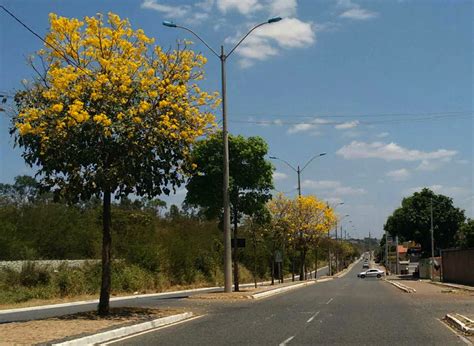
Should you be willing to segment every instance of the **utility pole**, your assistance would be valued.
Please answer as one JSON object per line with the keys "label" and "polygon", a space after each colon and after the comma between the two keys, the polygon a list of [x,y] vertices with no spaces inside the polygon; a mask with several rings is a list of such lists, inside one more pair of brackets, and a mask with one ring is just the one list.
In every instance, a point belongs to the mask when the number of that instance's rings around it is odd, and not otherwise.
{"label": "utility pole", "polygon": [[396,273],[398,276],[399,272],[399,256],[398,239],[398,234],[396,237]]}
{"label": "utility pole", "polygon": [[431,233],[431,277],[432,282],[434,279],[434,236],[433,217],[433,202],[431,197],[430,200],[430,213]]}
{"label": "utility pole", "polygon": [[387,271],[388,269],[388,233],[386,229],[385,231],[385,265]]}
{"label": "utility pole", "polygon": [[[226,55],[222,44],[220,54],[211,47],[208,43],[192,30],[188,28],[166,20],[162,24],[167,27],[183,29],[191,33],[205,45],[216,57],[220,59],[221,65],[222,108],[223,130],[223,198],[223,204],[224,218],[223,222],[224,238],[224,292],[228,293],[232,292],[232,259],[231,238],[230,215],[229,192],[229,149],[227,124],[226,83],[225,63],[227,59],[244,40],[256,29],[263,25],[279,22],[282,18],[280,17],[274,17],[255,26],[247,32],[247,33]],[[237,244],[237,238],[234,243]]]}

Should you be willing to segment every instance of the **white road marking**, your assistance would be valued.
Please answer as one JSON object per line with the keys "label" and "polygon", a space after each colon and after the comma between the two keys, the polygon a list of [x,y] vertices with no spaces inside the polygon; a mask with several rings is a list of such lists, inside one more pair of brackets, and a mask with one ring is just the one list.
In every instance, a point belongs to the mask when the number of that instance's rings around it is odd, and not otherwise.
{"label": "white road marking", "polygon": [[307,320],[307,323],[310,323],[319,313],[319,311],[315,313],[312,317]]}
{"label": "white road marking", "polygon": [[284,346],[290,342],[295,336],[292,336],[288,338],[278,345],[280,346]]}
{"label": "white road marking", "polygon": [[454,329],[446,323],[440,319],[436,318],[438,321],[450,330],[457,336],[467,345],[469,346],[473,346],[473,344],[471,341],[460,334]]}
{"label": "white road marking", "polygon": [[335,298],[330,298],[328,302],[325,303],[328,304]]}
{"label": "white road marking", "polygon": [[166,328],[170,327],[193,320],[206,316],[204,315],[199,315],[201,316],[197,316],[189,318],[185,320],[174,323],[159,327],[147,330],[134,334],[120,338],[111,340],[104,343],[98,344],[101,345],[108,345],[138,336],[152,332],[153,332]]}

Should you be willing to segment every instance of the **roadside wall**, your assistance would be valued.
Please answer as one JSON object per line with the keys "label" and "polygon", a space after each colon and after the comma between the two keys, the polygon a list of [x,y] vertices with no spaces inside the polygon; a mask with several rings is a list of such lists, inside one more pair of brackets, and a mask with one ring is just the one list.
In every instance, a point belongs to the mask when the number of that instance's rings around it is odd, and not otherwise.
{"label": "roadside wall", "polygon": [[87,263],[100,263],[100,260],[88,259],[90,260],[43,260],[21,261],[0,261],[0,268],[6,268],[14,270],[19,271],[21,270],[23,265],[29,262],[34,263],[39,266],[43,267],[47,267],[54,270],[60,267],[63,263],[69,267],[81,267]]}
{"label": "roadside wall", "polygon": [[474,248],[469,249],[451,249],[442,251],[442,255],[443,259],[442,264],[443,281],[446,282],[468,285],[474,285]]}

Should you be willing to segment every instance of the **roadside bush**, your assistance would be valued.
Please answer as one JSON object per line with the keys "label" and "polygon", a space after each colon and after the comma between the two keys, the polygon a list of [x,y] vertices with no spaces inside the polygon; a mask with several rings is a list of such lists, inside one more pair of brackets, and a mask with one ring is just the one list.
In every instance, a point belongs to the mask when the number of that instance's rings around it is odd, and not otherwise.
{"label": "roadside bush", "polygon": [[55,273],[53,284],[57,289],[59,293],[60,297],[79,295],[89,293],[95,293],[93,292],[88,292],[87,288],[87,284],[85,276],[84,270],[80,268],[69,268],[65,265],[61,265],[58,269],[56,275]]}
{"label": "roadside bush", "polygon": [[51,275],[47,268],[39,266],[33,262],[26,262],[22,267],[19,276],[19,283],[23,286],[28,287],[32,287],[42,285],[47,285],[51,279]]}

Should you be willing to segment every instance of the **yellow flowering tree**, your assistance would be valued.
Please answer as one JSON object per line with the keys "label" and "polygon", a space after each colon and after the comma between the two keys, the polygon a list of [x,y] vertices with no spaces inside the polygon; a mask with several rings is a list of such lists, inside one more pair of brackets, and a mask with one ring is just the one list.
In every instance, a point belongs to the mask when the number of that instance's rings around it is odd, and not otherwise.
{"label": "yellow flowering tree", "polygon": [[153,44],[153,39],[147,37],[141,29],[133,30],[129,22],[111,13],[105,18],[101,15],[80,20],[50,15],[50,31],[45,39],[46,45],[37,53],[44,67],[44,72],[33,66],[38,75],[25,90],[17,93],[15,97],[18,113],[13,120],[12,132],[18,145],[23,148],[23,157],[29,165],[38,167],[38,174],[44,187],[54,191],[56,195],[73,201],[86,200],[96,195],[103,199],[103,226],[102,279],[99,308],[99,314],[107,314],[109,310],[111,239],[110,229],[111,219],[110,212],[111,196],[118,198],[131,194],[153,197],[170,191],[183,182],[184,177],[191,169],[188,158],[192,146],[196,139],[206,134],[213,125],[214,117],[211,112],[219,101],[217,93],[209,94],[199,88],[198,81],[203,78],[205,58],[188,49],[187,43],[179,44],[176,49],[165,51]]}
{"label": "yellow flowering tree", "polygon": [[332,227],[336,219],[333,209],[327,206],[322,200],[310,195],[311,196],[299,196],[292,200],[281,196],[269,203],[269,210],[280,225],[284,225],[288,243],[298,249],[300,253],[300,280],[305,280],[305,264],[307,252],[310,246],[317,245],[322,235],[326,234],[328,230]]}

